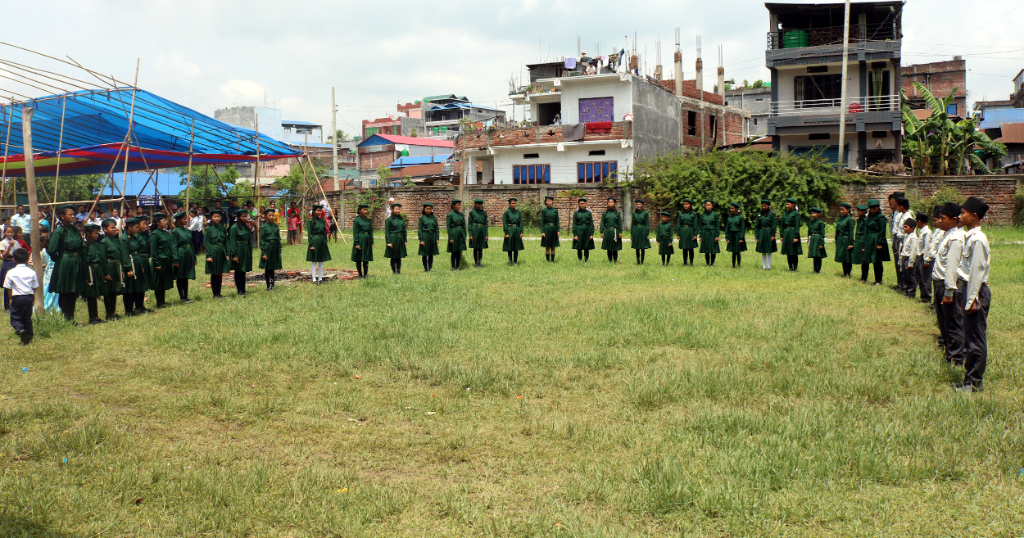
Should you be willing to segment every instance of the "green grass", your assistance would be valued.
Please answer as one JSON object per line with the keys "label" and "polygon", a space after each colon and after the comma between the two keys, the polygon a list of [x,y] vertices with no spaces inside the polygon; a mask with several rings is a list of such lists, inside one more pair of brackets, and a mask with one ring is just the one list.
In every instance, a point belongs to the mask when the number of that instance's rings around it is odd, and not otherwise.
{"label": "green grass", "polygon": [[[538,242],[529,242],[520,267],[507,267],[499,242],[485,254],[485,267],[452,274],[442,253],[432,274],[423,274],[418,257],[407,258],[402,276],[389,274],[380,239],[371,279],[320,286],[293,285],[215,303],[206,288],[194,284],[195,304],[79,330],[51,317],[39,321],[37,342],[24,349],[6,325],[0,336],[0,536],[230,536],[234,537],[471,536],[1016,536],[1024,529],[1022,412],[1024,287],[1019,229],[991,229],[993,309],[989,319],[990,363],[983,395],[958,395],[946,387],[963,373],[946,366],[934,344],[931,312],[887,290],[838,278],[839,266],[827,260],[824,274],[813,275],[805,258],[798,273],[759,271],[759,256],[748,252],[742,269],[732,270],[724,254],[716,268],[661,266],[653,251],[642,269],[625,250],[618,266],[609,266],[600,250],[583,266],[563,247],[556,265],[545,263]],[[285,247],[286,268],[307,268],[302,247]],[[348,247],[332,245],[332,267],[350,268]]]}

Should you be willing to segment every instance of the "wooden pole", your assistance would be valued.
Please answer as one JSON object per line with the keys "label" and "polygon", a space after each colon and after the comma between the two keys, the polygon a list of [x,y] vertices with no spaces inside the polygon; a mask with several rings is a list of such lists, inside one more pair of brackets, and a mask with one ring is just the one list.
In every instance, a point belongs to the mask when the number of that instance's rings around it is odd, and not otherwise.
{"label": "wooden pole", "polygon": [[[36,186],[34,170],[34,156],[32,150],[32,133],[31,126],[34,110],[30,108],[23,108],[22,116],[23,142],[25,161],[25,170],[30,210],[29,215],[34,221],[39,210],[36,190]],[[30,233],[32,244],[35,248],[32,249],[32,257],[34,269],[39,283],[43,283],[43,267],[40,244],[41,245],[39,225],[30,226]],[[34,307],[36,312],[39,316],[44,311],[43,290],[41,285],[35,291]]]}
{"label": "wooden pole", "polygon": [[60,169],[65,119],[66,105],[67,97],[65,96],[61,99],[62,103],[62,110],[60,130],[58,150],[57,153],[57,162],[54,180],[53,201],[57,203],[58,199],[59,173]]}
{"label": "wooden pole", "polygon": [[6,176],[7,160],[9,153],[9,147],[11,127],[13,123],[13,116],[14,106],[13,101],[10,107],[10,112],[8,120],[8,126],[5,143],[3,169],[1,177],[2,177],[2,183],[0,183],[0,204],[2,204],[4,200],[4,193],[6,185]]}
{"label": "wooden pole", "polygon": [[123,181],[121,209],[121,216],[124,220],[124,193],[126,189],[128,163],[130,154],[130,149],[131,135],[133,131],[134,121],[134,114],[140,59],[137,58],[137,62],[135,78],[133,86],[131,106],[129,114],[129,121],[128,132],[126,138],[125,147],[126,151],[125,156],[125,164],[123,174]]}
{"label": "wooden pole", "polygon": [[190,200],[190,190],[192,167],[194,140],[194,117],[191,122],[190,133],[189,159],[188,164],[187,174],[186,197],[185,210],[187,214],[190,208],[189,204]]}
{"label": "wooden pole", "polygon": [[840,113],[838,161],[841,172],[845,174],[845,170],[850,164],[848,161],[845,167],[843,165],[845,154],[844,150],[846,134],[846,118],[848,87],[847,81],[848,69],[849,43],[850,13],[850,0],[846,0],[845,5],[845,20],[844,25],[843,48],[841,92],[841,109]]}
{"label": "wooden pole", "polygon": [[[317,176],[315,168],[311,160],[306,153],[306,159],[309,164],[311,169],[311,173],[314,177],[314,179],[325,201],[327,200],[326,194],[322,186],[322,183]],[[343,240],[344,243],[347,244],[347,240],[344,235],[341,231],[342,229],[341,225],[337,223],[337,219],[338,215],[336,213],[334,216],[336,225],[337,225],[339,230],[339,234]]]}
{"label": "wooden pole", "polygon": [[[256,136],[256,160],[254,178],[253,193],[251,199],[255,209],[257,206],[256,195],[259,190],[259,176],[260,154],[258,123],[258,114],[254,113],[254,120]],[[256,223],[254,223],[255,233],[257,244],[259,243],[259,226],[255,226],[259,221],[259,216],[257,215]]]}

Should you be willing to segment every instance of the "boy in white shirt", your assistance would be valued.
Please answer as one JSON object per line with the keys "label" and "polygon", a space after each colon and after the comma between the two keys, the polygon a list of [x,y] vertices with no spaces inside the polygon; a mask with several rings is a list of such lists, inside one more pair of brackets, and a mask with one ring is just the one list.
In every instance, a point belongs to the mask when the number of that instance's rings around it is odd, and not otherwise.
{"label": "boy in white shirt", "polygon": [[956,366],[963,366],[964,359],[963,312],[960,293],[957,287],[957,268],[960,262],[965,237],[959,226],[959,216],[962,211],[959,205],[951,203],[945,203],[940,210],[941,216],[937,224],[938,229],[943,231],[942,237],[937,247],[933,267],[933,275],[934,295],[937,307],[936,311],[941,341],[947,362]]}
{"label": "boy in white shirt", "polygon": [[917,256],[915,263],[917,281],[921,296],[921,303],[928,304],[931,302],[931,266],[925,264],[925,256],[931,245],[931,230],[928,226],[928,216],[923,212],[919,211],[916,213],[917,229],[916,231],[918,239]]}
{"label": "boy in white shirt", "polygon": [[11,304],[10,322],[15,332],[20,338],[23,345],[30,343],[33,337],[32,315],[33,311],[35,290],[39,287],[39,282],[35,271],[27,266],[29,255],[27,250],[19,248],[13,254],[16,266],[7,273],[3,285],[6,290],[11,290],[12,297]]}
{"label": "boy in white shirt", "polygon": [[914,299],[916,297],[917,281],[915,264],[917,259],[918,241],[918,237],[915,232],[917,225],[915,218],[905,218],[902,225],[903,236],[900,257],[900,265],[902,277],[902,289],[908,298]]}
{"label": "boy in white shirt", "polygon": [[981,222],[990,206],[977,197],[970,197],[963,203],[960,221],[965,230],[965,241],[959,266],[956,270],[960,293],[963,298],[964,320],[965,377],[963,383],[952,385],[957,392],[983,392],[982,380],[987,361],[987,318],[990,305],[991,295],[988,283],[991,255],[987,238],[981,228]]}

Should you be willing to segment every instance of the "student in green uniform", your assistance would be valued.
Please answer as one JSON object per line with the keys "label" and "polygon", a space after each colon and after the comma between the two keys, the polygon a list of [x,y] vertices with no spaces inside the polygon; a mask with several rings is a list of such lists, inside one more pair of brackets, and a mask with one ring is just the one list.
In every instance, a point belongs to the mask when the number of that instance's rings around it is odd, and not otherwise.
{"label": "student in green uniform", "polygon": [[229,258],[229,267],[234,273],[234,279],[237,295],[241,297],[246,297],[246,274],[252,270],[252,254],[251,233],[248,227],[250,217],[249,212],[238,212],[236,222],[232,225],[228,232],[226,247],[227,254]]}
{"label": "student in green uniform", "polygon": [[102,249],[106,273],[104,277],[104,295],[105,319],[111,322],[120,318],[116,313],[117,301],[117,296],[123,292],[122,246],[119,238],[120,232],[116,221],[112,219],[106,219],[102,224],[104,236],[101,240]]}
{"label": "student in green uniform", "polygon": [[631,227],[631,245],[635,252],[638,265],[643,265],[645,261],[645,256],[646,250],[651,248],[651,244],[649,238],[651,226],[649,213],[645,208],[645,204],[643,200],[637,200],[632,218]]}
{"label": "student in green uniform", "polygon": [[167,216],[163,213],[154,213],[153,222],[156,229],[151,234],[149,243],[151,260],[153,267],[153,277],[150,287],[154,292],[156,297],[156,308],[161,309],[166,307],[166,290],[173,288],[175,275],[173,266],[174,260],[174,244],[172,236],[167,230]]}
{"label": "student in green uniform", "polygon": [[594,228],[593,213],[587,209],[587,200],[584,198],[578,198],[578,209],[572,214],[572,225],[573,241],[572,248],[577,251],[578,259],[588,263],[589,261],[589,252],[595,248],[595,244],[593,238]]}
{"label": "student in green uniform", "polygon": [[867,250],[867,205],[862,204],[855,207],[857,218],[855,228],[854,248],[851,258],[853,264],[861,266],[862,271],[860,283],[866,283],[870,264],[871,254]]}
{"label": "student in green uniform", "polygon": [[736,202],[730,202],[730,215],[727,219],[725,229],[727,244],[727,251],[732,253],[732,267],[736,268],[741,266],[742,253],[748,249],[745,241],[746,225],[746,221],[743,215],[739,212],[740,204]]}
{"label": "student in green uniform", "polygon": [[706,265],[710,267],[714,266],[716,255],[720,252],[719,241],[719,237],[721,230],[720,216],[714,209],[714,205],[712,200],[706,200],[704,204],[705,211],[700,216],[700,227],[699,231],[700,243],[700,252],[705,255]]}
{"label": "student in green uniform", "polygon": [[351,255],[351,261],[356,263],[359,278],[364,279],[368,277],[369,262],[373,261],[373,245],[374,243],[372,222],[368,215],[369,211],[368,205],[361,203],[358,207],[358,214],[353,221],[352,227],[353,235],[353,247]]}
{"label": "student in green uniform", "polygon": [[81,287],[81,293],[86,299],[90,325],[105,323],[99,316],[98,305],[98,299],[105,294],[105,278],[106,273],[104,248],[100,241],[101,226],[94,224],[86,224],[84,228],[87,244],[85,250],[85,260],[84,280]]}
{"label": "student in green uniform", "polygon": [[801,223],[801,216],[799,212],[796,208],[797,201],[791,197],[785,200],[785,212],[781,218],[779,227],[782,243],[780,251],[782,254],[787,256],[789,270],[794,272],[798,270],[799,258],[803,253],[800,233]]}
{"label": "student in green uniform", "polygon": [[385,220],[384,229],[385,240],[386,246],[384,256],[389,259],[393,274],[401,274],[401,269],[402,259],[407,256],[407,222],[405,217],[401,212],[402,205],[394,202],[391,206],[392,212],[390,217]]}
{"label": "student in green uniform", "polygon": [[447,252],[450,253],[451,267],[451,271],[461,270],[461,262],[462,254],[467,248],[467,238],[466,221],[462,211],[462,202],[458,199],[454,199],[451,203],[451,210],[446,217],[446,226],[448,237],[448,241]]}
{"label": "student in green uniform", "polygon": [[523,218],[521,212],[517,210],[517,199],[513,197],[508,200],[508,208],[503,215],[503,230],[504,234],[503,247],[503,251],[508,253],[509,261],[510,266],[518,263],[519,252],[525,250],[523,239],[524,235],[523,230]]}
{"label": "student in green uniform", "polygon": [[560,245],[559,235],[560,233],[560,215],[558,209],[554,208],[554,196],[546,195],[544,202],[545,207],[540,210],[541,236],[541,245],[545,250],[545,254],[547,262],[554,262],[556,250]]}
{"label": "student in green uniform", "polygon": [[195,269],[197,262],[196,254],[193,249],[192,233],[188,228],[189,214],[183,210],[174,215],[176,226],[171,232],[174,242],[174,261],[173,265],[175,281],[181,303],[186,304],[193,303],[189,298],[189,281],[197,279]]}
{"label": "student in green uniform", "polygon": [[275,208],[266,208],[264,212],[264,220],[259,231],[260,255],[259,268],[264,270],[264,278],[267,291],[273,291],[276,287],[276,271],[282,269],[282,250],[279,225],[277,223]]}
{"label": "student in green uniform", "polygon": [[608,198],[606,209],[602,215],[599,230],[602,235],[602,249],[607,251],[608,260],[612,263],[617,263],[618,259],[618,253],[622,248],[622,216],[616,207],[616,202],[615,198]]}
{"label": "student in green uniform", "polygon": [[847,278],[851,277],[853,261],[853,255],[856,223],[851,216],[851,212],[852,206],[845,202],[840,205],[840,213],[839,218],[836,222],[836,250],[835,261],[842,264],[843,276]]}
{"label": "student in green uniform", "polygon": [[223,223],[225,212],[221,209],[215,209],[210,212],[209,222],[204,229],[204,249],[206,256],[205,273],[210,276],[212,294],[214,299],[223,299],[222,286],[223,274],[228,271],[228,260],[226,247],[227,231]]}
{"label": "student in green uniform", "polygon": [[140,230],[141,224],[137,217],[125,219],[126,233],[121,236],[122,265],[125,273],[123,288],[123,301],[126,315],[131,316],[152,312],[154,310],[145,308],[145,294],[149,287],[148,274],[145,269],[149,262],[148,253],[143,250]]}
{"label": "student in green uniform", "polygon": [[73,205],[67,205],[59,208],[56,213],[58,221],[46,250],[54,265],[48,290],[49,292],[58,294],[58,304],[65,319],[73,322],[78,295],[82,290],[82,281],[85,270],[84,261],[86,246],[79,231],[74,227],[75,217],[75,209]]}
{"label": "student in green uniform", "polygon": [[[144,263],[140,264],[138,268],[145,276],[147,284],[147,291],[153,289],[155,277],[153,269],[150,242],[151,237],[150,220],[146,215],[141,215],[137,217],[139,221],[138,232],[136,238],[139,243],[139,256],[144,259]],[[143,309],[148,313],[156,312],[154,309]],[[145,301],[144,294],[141,300]]]}
{"label": "student in green uniform", "polygon": [[689,199],[685,199],[683,203],[683,210],[677,214],[676,231],[679,238],[679,247],[684,258],[684,266],[688,264],[692,266],[694,261],[694,251],[698,246],[699,217],[693,210],[693,201]]}
{"label": "student in green uniform", "polygon": [[486,212],[483,208],[484,200],[477,198],[474,202],[474,207],[471,211],[467,220],[469,239],[469,247],[473,249],[473,254],[475,267],[482,267],[483,250],[488,248],[488,217]]}
{"label": "student in green uniform", "polygon": [[674,231],[672,223],[670,220],[670,213],[666,211],[661,211],[661,221],[656,230],[656,241],[659,246],[659,252],[663,266],[669,265],[671,257],[674,252],[673,243]]}
{"label": "student in green uniform", "polygon": [[422,214],[418,222],[418,233],[419,246],[418,255],[421,256],[425,273],[432,270],[434,260],[434,256],[439,254],[439,226],[437,218],[433,213],[433,204],[429,202],[425,202],[423,207]]}
{"label": "student in green uniform", "polygon": [[886,237],[886,228],[888,221],[885,215],[881,213],[879,200],[873,199],[868,201],[867,229],[865,250],[870,253],[870,262],[873,266],[875,279],[874,286],[882,285],[884,273],[884,263],[891,260]]}
{"label": "student in green uniform", "polygon": [[755,219],[754,233],[756,246],[756,252],[761,254],[762,258],[762,270],[771,270],[771,265],[773,253],[777,251],[776,233],[777,227],[777,219],[775,214],[771,209],[770,201],[766,199],[762,199],[761,204],[761,210]]}
{"label": "student in green uniform", "polygon": [[[328,227],[324,218],[323,206],[316,205],[312,208],[310,219],[307,224],[308,243],[309,247],[306,252],[306,261],[311,262],[311,277],[314,284],[318,285],[323,282],[324,268],[324,262],[332,259],[329,249],[328,240]],[[362,266],[357,261],[357,269],[362,277]],[[355,226],[353,226],[354,247],[356,243]],[[371,234],[371,245],[372,243],[372,232]]]}
{"label": "student in green uniform", "polygon": [[813,259],[814,274],[820,274],[822,266],[822,260],[827,257],[825,245],[825,226],[824,222],[820,220],[821,212],[820,208],[812,207],[810,211],[812,219],[808,224],[808,257]]}

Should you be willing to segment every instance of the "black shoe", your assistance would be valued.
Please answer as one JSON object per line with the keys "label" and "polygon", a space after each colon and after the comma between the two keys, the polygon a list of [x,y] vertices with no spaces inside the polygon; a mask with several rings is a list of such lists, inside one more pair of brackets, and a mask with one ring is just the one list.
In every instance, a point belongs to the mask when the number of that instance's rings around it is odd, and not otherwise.
{"label": "black shoe", "polygon": [[226,299],[226,297],[222,295],[217,295],[213,296],[214,299],[218,299],[218,300],[222,299]]}
{"label": "black shoe", "polygon": [[185,299],[180,302],[183,304],[189,304],[193,303],[193,301],[189,299]]}
{"label": "black shoe", "polygon": [[96,318],[98,319],[93,319],[88,322],[89,325],[96,325],[106,323],[106,321]]}
{"label": "black shoe", "polygon": [[120,319],[120,316],[114,314],[106,317],[106,321],[116,321]]}
{"label": "black shoe", "polygon": [[159,304],[155,306],[157,307],[155,308],[160,309],[166,308],[169,306],[166,304]]}
{"label": "black shoe", "polygon": [[950,384],[952,389],[957,392],[964,393],[983,392],[983,387],[981,383],[965,383]]}

